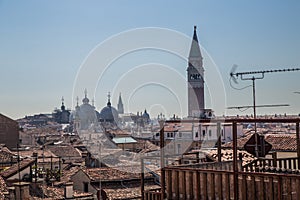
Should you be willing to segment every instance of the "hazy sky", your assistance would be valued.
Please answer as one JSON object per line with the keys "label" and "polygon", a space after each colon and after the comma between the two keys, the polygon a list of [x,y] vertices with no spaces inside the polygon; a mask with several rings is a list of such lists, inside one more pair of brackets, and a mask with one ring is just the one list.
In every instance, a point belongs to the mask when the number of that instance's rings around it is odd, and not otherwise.
{"label": "hazy sky", "polygon": [[[74,90],[81,68],[89,59],[91,54],[101,61],[106,59],[105,54],[96,54],[98,48],[103,48],[103,42],[121,35],[136,28],[156,27],[192,38],[194,24],[198,27],[198,37],[202,47],[208,52],[204,57],[204,68],[214,64],[222,76],[226,99],[219,97],[227,106],[252,105],[252,89],[236,90],[229,85],[229,74],[233,64],[239,65],[237,71],[246,71],[300,67],[300,1],[296,0],[282,1],[283,0],[225,1],[199,1],[153,0],[149,1],[133,0],[105,1],[50,0],[46,1],[32,0],[20,1],[0,0],[0,93],[0,113],[16,118],[36,113],[51,113],[54,108],[61,106],[60,98],[64,96],[66,106],[71,109],[75,102],[76,95],[82,100],[84,87],[88,89],[89,99],[95,98],[95,105],[98,111],[107,103],[107,91],[112,91],[112,104],[116,106],[119,92],[122,92],[125,111],[134,113],[148,109],[153,117],[161,110],[168,116],[175,114],[185,116],[187,111],[186,100],[186,85],[183,86],[187,64],[185,58],[155,49],[145,49],[119,56],[110,66],[103,76],[99,77],[96,85],[82,85]],[[294,114],[300,113],[300,95],[293,92],[300,91],[300,70],[299,72],[266,74],[265,79],[256,81],[257,97],[257,104],[290,104],[290,107],[279,108],[257,109],[259,114],[287,113]],[[160,38],[185,49],[188,57],[188,46],[170,36]],[[237,110],[221,110],[216,114],[245,114],[253,111],[241,112]],[[207,89],[207,106],[212,108],[210,95],[217,92]],[[113,53],[117,46],[124,47],[124,39],[121,43],[106,48]],[[240,81],[234,87],[241,88],[247,86],[251,82]],[[206,80],[206,88],[211,88],[210,81]],[[152,36],[140,34],[137,39]],[[135,43],[131,39],[127,43]],[[153,36],[153,42],[157,39]]]}

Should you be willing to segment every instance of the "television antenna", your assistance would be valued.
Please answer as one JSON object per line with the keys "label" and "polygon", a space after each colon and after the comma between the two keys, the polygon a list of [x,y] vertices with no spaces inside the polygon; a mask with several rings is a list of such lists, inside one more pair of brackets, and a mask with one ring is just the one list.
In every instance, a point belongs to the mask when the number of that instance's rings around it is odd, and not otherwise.
{"label": "television antenna", "polygon": [[[286,107],[291,105],[287,104],[266,104],[264,105],[256,105],[256,108],[261,107]],[[249,105],[245,106],[235,106],[227,107],[227,109],[246,109],[253,108],[253,107],[252,105]]]}
{"label": "television antenna", "polygon": [[[259,79],[263,79],[266,73],[286,72],[300,71],[300,68],[287,68],[283,69],[265,70],[258,71],[240,72],[235,72],[237,68],[237,65],[233,65],[232,69],[230,73],[230,76],[236,84],[237,82],[238,84],[237,79],[239,78],[244,81],[250,80],[252,81],[253,105],[253,109],[254,114],[253,116],[255,120],[256,118],[256,105],[255,86],[255,80]],[[256,145],[255,146],[256,157],[258,157],[258,148],[257,144],[258,144],[257,130],[256,121],[254,124],[254,129],[256,137],[255,138]]]}

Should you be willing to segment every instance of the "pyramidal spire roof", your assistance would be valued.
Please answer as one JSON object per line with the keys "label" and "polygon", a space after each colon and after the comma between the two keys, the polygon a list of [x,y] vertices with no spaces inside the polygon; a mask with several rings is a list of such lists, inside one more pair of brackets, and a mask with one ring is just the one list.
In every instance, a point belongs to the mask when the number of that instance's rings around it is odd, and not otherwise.
{"label": "pyramidal spire roof", "polygon": [[121,96],[121,94],[120,92],[119,97],[118,104],[122,105],[123,104]]}
{"label": "pyramidal spire roof", "polygon": [[194,31],[193,38],[190,51],[189,55],[190,59],[192,57],[198,57],[202,58],[202,57],[198,41],[197,33],[196,30],[197,28],[198,27],[194,26]]}

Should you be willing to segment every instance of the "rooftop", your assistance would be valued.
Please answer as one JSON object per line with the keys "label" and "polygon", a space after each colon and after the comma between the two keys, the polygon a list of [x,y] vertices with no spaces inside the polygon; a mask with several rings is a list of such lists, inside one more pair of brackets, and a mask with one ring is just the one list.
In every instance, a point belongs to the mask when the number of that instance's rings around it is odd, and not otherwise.
{"label": "rooftop", "polygon": [[13,165],[7,169],[1,172],[0,174],[4,179],[9,178],[9,177],[18,173],[20,167],[20,171],[21,171],[27,167],[34,164],[35,162],[35,160],[33,159],[25,159],[21,161],[20,162],[19,164],[17,163]]}
{"label": "rooftop", "polygon": [[[296,135],[294,134],[274,134],[270,133],[272,134],[265,134],[265,140],[272,145],[272,151],[295,151],[297,150],[297,146]],[[237,142],[237,147],[242,150],[245,144],[250,138],[253,134],[251,133],[249,134],[248,134],[244,137],[238,139]],[[223,147],[232,147],[232,142],[230,142],[225,144],[224,143]]]}
{"label": "rooftop", "polygon": [[113,142],[117,144],[124,144],[133,143],[137,143],[137,141],[131,137],[115,137],[117,138],[113,138]]}
{"label": "rooftop", "polygon": [[[137,165],[135,166],[123,166],[112,168],[104,167],[106,168],[93,168],[87,169],[87,173],[91,178],[92,180],[96,181],[100,180],[105,181],[122,180],[135,179],[140,179],[140,175],[141,167]],[[148,177],[152,175],[148,174]]]}

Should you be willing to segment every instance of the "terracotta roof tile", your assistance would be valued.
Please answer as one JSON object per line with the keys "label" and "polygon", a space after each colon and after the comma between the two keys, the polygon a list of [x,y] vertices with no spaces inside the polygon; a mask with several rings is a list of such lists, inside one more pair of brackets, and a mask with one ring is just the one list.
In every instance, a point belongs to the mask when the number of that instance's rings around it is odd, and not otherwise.
{"label": "terracotta roof tile", "polygon": [[[242,165],[245,165],[251,162],[256,159],[254,156],[247,152],[246,151],[238,150],[237,153],[240,154],[241,152],[242,156],[242,161],[243,159]],[[232,161],[233,159],[233,150],[231,149],[222,149],[221,152],[221,161]],[[206,155],[211,159],[215,161],[217,161],[218,157],[217,150],[212,150],[208,152],[207,153]]]}
{"label": "terracotta roof tile", "polygon": [[[141,190],[140,185],[134,184],[130,184],[132,185],[126,184],[128,185],[124,185],[124,188],[104,188],[104,190],[106,193],[109,199],[119,200],[132,199],[139,199],[141,196]],[[145,184],[145,190],[158,189],[160,188],[160,186],[152,184]]]}
{"label": "terracotta roof tile", "polygon": [[[121,166],[119,167],[111,168],[107,167],[103,168],[91,168],[86,170],[87,174],[91,177],[91,179],[96,181],[99,180],[109,181],[116,180],[135,179],[139,179],[140,177],[141,166]],[[150,176],[150,174],[146,174],[146,176]]]}
{"label": "terracotta roof tile", "polygon": [[7,178],[17,173],[18,173],[19,166],[21,171],[22,170],[27,167],[34,164],[35,162],[35,160],[33,159],[25,159],[21,161],[20,160],[20,164],[17,163],[13,165],[7,169],[1,172],[0,175],[4,177],[5,178]]}
{"label": "terracotta roof tile", "polygon": [[136,139],[138,143],[136,146],[137,148],[142,149],[141,152],[138,153],[145,153],[153,151],[156,151],[160,149],[160,147],[147,140]]}
{"label": "terracotta roof tile", "polygon": [[8,192],[7,186],[3,178],[2,177],[1,175],[0,177],[0,199],[4,199],[4,193],[7,192]]}
{"label": "terracotta roof tile", "polygon": [[[270,150],[277,151],[295,151],[297,150],[297,146],[296,135],[294,134],[274,134],[270,133],[272,134],[265,134],[265,140],[272,145],[272,149]],[[245,144],[249,139],[252,135],[253,134],[247,134],[246,136],[241,138],[237,140],[237,147],[242,150]],[[224,143],[223,147],[232,147],[232,142],[230,142],[225,144]]]}
{"label": "terracotta roof tile", "polygon": [[6,148],[2,148],[0,151],[0,163],[2,164],[6,163],[15,162],[17,161],[16,155],[14,154]]}
{"label": "terracotta roof tile", "polygon": [[[36,197],[33,196],[32,199],[36,200],[45,199],[53,200],[53,199],[57,200],[61,200],[65,199],[64,196],[64,188],[62,187],[54,187],[43,185],[42,188],[44,195],[45,195],[44,198]],[[92,193],[87,193],[74,190],[73,193],[73,195],[74,199],[79,198],[89,197],[93,195]]]}

